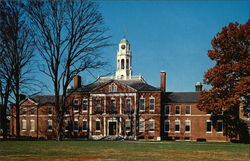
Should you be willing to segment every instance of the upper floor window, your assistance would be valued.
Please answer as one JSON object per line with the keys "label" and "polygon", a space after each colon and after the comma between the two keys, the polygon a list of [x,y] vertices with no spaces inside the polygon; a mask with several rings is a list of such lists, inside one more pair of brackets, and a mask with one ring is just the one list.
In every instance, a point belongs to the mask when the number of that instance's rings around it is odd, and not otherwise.
{"label": "upper floor window", "polygon": [[122,59],[121,62],[121,69],[124,69],[124,59]]}
{"label": "upper floor window", "polygon": [[218,120],[217,123],[217,132],[223,132],[223,121],[222,120]]}
{"label": "upper floor window", "polygon": [[125,113],[130,113],[131,104],[131,100],[132,99],[128,98],[126,100],[126,109]]}
{"label": "upper floor window", "polygon": [[22,131],[26,131],[27,129],[27,124],[26,120],[22,120]]}
{"label": "upper floor window", "polygon": [[169,115],[170,111],[170,106],[169,105],[165,105],[164,108],[164,113],[165,115]]}
{"label": "upper floor window", "polygon": [[31,107],[30,111],[30,115],[34,115],[35,113],[35,107]]}
{"label": "upper floor window", "polygon": [[110,113],[116,113],[116,100],[114,98],[110,100]]}
{"label": "upper floor window", "polygon": [[109,92],[117,92],[117,85],[113,83],[110,85],[109,86]]}
{"label": "upper floor window", "polygon": [[186,105],[186,109],[185,113],[186,115],[190,115],[191,113],[191,106],[190,105]]}
{"label": "upper floor window", "polygon": [[126,132],[130,132],[131,130],[131,124],[130,120],[126,120],[125,123]]}
{"label": "upper floor window", "polygon": [[48,115],[52,115],[52,107],[48,107]]}
{"label": "upper floor window", "polygon": [[145,99],[144,98],[140,98],[139,105],[139,107],[140,111],[144,111],[145,109]]}
{"label": "upper floor window", "polygon": [[170,121],[169,120],[165,120],[164,123],[164,132],[169,132],[170,130]]}
{"label": "upper floor window", "polygon": [[21,111],[21,115],[26,115],[27,111],[27,109],[26,108],[22,108]]}
{"label": "upper floor window", "polygon": [[95,111],[96,113],[100,113],[101,111],[101,99],[96,99]]}
{"label": "upper floor window", "polygon": [[143,120],[139,120],[139,132],[144,132],[145,130],[145,121]]}
{"label": "upper floor window", "polygon": [[83,99],[83,110],[85,113],[88,109],[88,100],[87,99]]}
{"label": "upper floor window", "polygon": [[149,119],[149,132],[154,132],[155,130],[155,120],[151,119],[150,121]]}
{"label": "upper floor window", "polygon": [[207,120],[206,123],[206,132],[211,133],[212,131],[212,124],[211,120]]}
{"label": "upper floor window", "polygon": [[79,99],[74,99],[73,102],[74,108],[74,112],[79,112],[79,107],[80,103]]}
{"label": "upper floor window", "polygon": [[175,114],[178,115],[180,114],[180,110],[181,110],[179,105],[175,106]]}
{"label": "upper floor window", "polygon": [[188,133],[191,131],[191,124],[190,120],[186,120],[185,123],[185,132]]}
{"label": "upper floor window", "polygon": [[130,60],[126,59],[126,69],[129,69],[129,61]]}
{"label": "upper floor window", "polygon": [[52,131],[52,120],[48,120],[47,126],[47,130],[50,131]]}
{"label": "upper floor window", "polygon": [[149,99],[149,109],[150,111],[154,111],[155,109],[155,97],[154,99],[153,97]]}

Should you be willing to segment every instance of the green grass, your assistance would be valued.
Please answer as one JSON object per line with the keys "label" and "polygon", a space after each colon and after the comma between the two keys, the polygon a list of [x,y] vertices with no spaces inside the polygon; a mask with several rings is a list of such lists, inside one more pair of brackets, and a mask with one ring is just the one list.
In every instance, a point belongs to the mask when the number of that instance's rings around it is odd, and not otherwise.
{"label": "green grass", "polygon": [[60,161],[65,160],[122,160],[127,161],[138,160],[149,161],[156,160],[154,161],[163,160],[196,160],[217,160],[248,161],[249,156],[249,144],[218,143],[206,142],[125,142],[116,142],[94,141],[64,141],[60,142],[52,141],[7,141],[3,142],[0,142],[0,160],[9,160],[7,161],[16,160],[29,160],[56,160]]}

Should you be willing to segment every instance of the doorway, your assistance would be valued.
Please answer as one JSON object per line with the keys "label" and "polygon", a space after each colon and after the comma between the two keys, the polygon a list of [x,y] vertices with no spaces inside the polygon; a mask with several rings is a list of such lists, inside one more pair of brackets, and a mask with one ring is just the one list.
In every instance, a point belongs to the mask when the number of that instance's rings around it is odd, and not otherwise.
{"label": "doorway", "polygon": [[116,122],[109,122],[109,135],[116,135]]}

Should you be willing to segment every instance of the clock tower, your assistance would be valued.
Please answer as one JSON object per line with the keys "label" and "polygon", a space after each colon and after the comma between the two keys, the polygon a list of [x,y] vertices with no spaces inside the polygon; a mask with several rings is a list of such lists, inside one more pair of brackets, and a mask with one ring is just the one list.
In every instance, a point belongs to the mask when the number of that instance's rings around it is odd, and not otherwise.
{"label": "clock tower", "polygon": [[132,73],[131,60],[132,58],[130,49],[130,45],[127,39],[122,39],[119,44],[117,54],[117,62],[116,79],[120,79],[124,80],[131,79]]}

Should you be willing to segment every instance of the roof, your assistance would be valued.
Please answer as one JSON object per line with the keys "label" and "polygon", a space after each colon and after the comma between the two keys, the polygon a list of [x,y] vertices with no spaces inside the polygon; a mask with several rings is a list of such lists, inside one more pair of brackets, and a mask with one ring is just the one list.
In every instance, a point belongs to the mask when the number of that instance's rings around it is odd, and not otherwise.
{"label": "roof", "polygon": [[104,80],[98,79],[98,80],[88,85],[82,87],[75,90],[75,92],[92,92],[97,89],[113,81],[118,83],[123,84],[132,88],[140,92],[141,91],[160,91],[160,89],[152,86],[146,83],[143,79],[139,80],[132,80],[134,79],[128,80],[113,80],[115,79],[108,80]]}
{"label": "roof", "polygon": [[198,99],[200,96],[200,92],[166,92],[165,95],[165,100],[163,101],[170,103],[197,103]]}
{"label": "roof", "polygon": [[49,104],[54,104],[55,102],[55,96],[53,95],[36,95],[38,96],[33,96],[29,99],[33,99],[32,100],[40,105]]}

